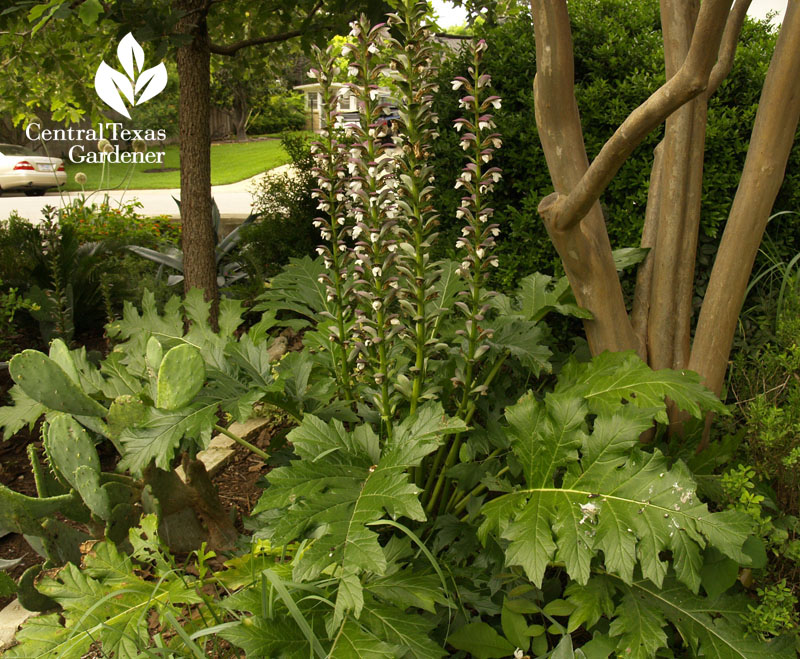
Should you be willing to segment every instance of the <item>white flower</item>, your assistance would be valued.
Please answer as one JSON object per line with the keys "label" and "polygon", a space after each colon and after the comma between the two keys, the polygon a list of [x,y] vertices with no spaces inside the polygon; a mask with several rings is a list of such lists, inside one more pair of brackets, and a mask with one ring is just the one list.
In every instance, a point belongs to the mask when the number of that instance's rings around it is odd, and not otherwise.
{"label": "white flower", "polygon": [[498,138],[492,138],[492,142],[493,146],[497,149],[501,148],[502,144],[502,140]]}
{"label": "white flower", "polygon": [[376,311],[380,310],[382,306],[382,304],[380,300],[376,300],[372,302],[372,308]]}
{"label": "white flower", "polygon": [[358,68],[354,66],[349,66],[347,70],[348,77],[349,76],[354,77],[358,75]]}
{"label": "white flower", "polygon": [[371,43],[368,47],[368,52],[372,54],[378,54],[379,50],[377,46],[373,43]]}
{"label": "white flower", "polygon": [[463,85],[463,81],[457,80],[453,80],[452,83],[452,90],[456,90],[460,89]]}
{"label": "white flower", "polygon": [[318,247],[317,246],[316,251],[318,255],[323,255],[325,251],[326,250],[322,247]]}
{"label": "white flower", "polygon": [[390,324],[393,326],[397,326],[401,324],[400,320],[397,318],[393,318],[390,320]]}
{"label": "white flower", "polygon": [[491,232],[494,237],[496,237],[500,235],[500,229],[496,227],[495,227],[491,229]]}
{"label": "white flower", "polygon": [[479,126],[479,130],[490,130],[492,126],[491,122],[485,121],[479,121],[478,128]]}
{"label": "white flower", "polygon": [[387,246],[388,251],[392,253],[396,252],[397,248],[397,245],[395,244],[391,244]]}
{"label": "white flower", "polygon": [[457,219],[462,219],[464,216],[465,215],[463,209],[459,208],[456,212],[455,215]]}
{"label": "white flower", "polygon": [[342,48],[341,51],[341,55],[345,57],[349,55],[352,49],[351,48],[349,44],[345,44]]}
{"label": "white flower", "polygon": [[370,100],[376,100],[378,99],[380,94],[378,89],[371,89],[369,92],[369,96]]}
{"label": "white flower", "polygon": [[460,132],[463,126],[463,123],[461,122],[457,122],[454,127],[457,132]]}
{"label": "white flower", "polygon": [[468,140],[461,140],[460,144],[463,150],[468,150],[470,146],[470,141]]}
{"label": "white flower", "polygon": [[493,258],[488,262],[490,266],[494,267],[498,267],[499,263],[499,262],[497,258]]}
{"label": "white flower", "polygon": [[307,76],[310,78],[315,79],[317,78],[317,73],[316,71],[312,69],[307,72]]}
{"label": "white flower", "polygon": [[345,223],[345,218],[343,217],[338,217],[336,220],[338,225],[343,226]]}
{"label": "white flower", "polygon": [[481,160],[485,163],[487,163],[491,160],[492,156],[489,154],[484,154],[481,156]]}
{"label": "white flower", "polygon": [[500,172],[493,172],[492,174],[492,178],[495,183],[499,182],[501,180],[502,176]]}
{"label": "white flower", "polygon": [[477,255],[479,259],[483,259],[485,255],[485,252],[483,248],[478,248],[476,251],[476,255]]}
{"label": "white flower", "polygon": [[491,101],[491,105],[496,109],[500,109],[501,107],[501,99],[497,98],[499,99],[496,99]]}
{"label": "white flower", "polygon": [[313,226],[318,229],[323,226],[323,222],[319,220],[314,220],[312,223]]}
{"label": "white flower", "polygon": [[346,251],[347,247],[345,244],[340,244],[339,247],[339,251],[342,252]]}
{"label": "white flower", "polygon": [[516,648],[514,652],[514,659],[523,659],[524,655],[523,651],[519,648]]}

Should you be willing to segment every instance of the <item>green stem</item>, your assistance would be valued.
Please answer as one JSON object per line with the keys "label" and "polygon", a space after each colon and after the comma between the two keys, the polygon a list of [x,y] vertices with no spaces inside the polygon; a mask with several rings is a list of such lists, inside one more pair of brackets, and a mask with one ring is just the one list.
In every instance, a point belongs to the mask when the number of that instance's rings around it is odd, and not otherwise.
{"label": "green stem", "polygon": [[[465,495],[455,504],[454,512],[457,516],[465,509],[470,499],[478,495],[482,492],[487,489],[487,486],[483,484],[479,484]],[[494,477],[500,477],[510,469],[508,466],[504,466]]]}
{"label": "green stem", "polygon": [[[441,456],[442,450],[437,454],[434,466],[425,488],[426,492],[430,490],[432,479],[438,474],[438,478],[426,506],[426,511],[429,515],[435,508],[437,501],[441,495],[445,484],[447,470],[454,464],[463,441],[463,434],[459,433],[455,436],[443,465]],[[498,359],[484,381],[484,386],[488,387],[496,376],[507,357],[508,352]],[[465,424],[469,424],[476,408],[473,400],[464,417]],[[444,444],[442,448],[447,448]]]}
{"label": "green stem", "polygon": [[266,461],[270,459],[270,455],[251,443],[233,433],[226,428],[216,424],[213,427],[216,431],[228,437],[257,455]]}

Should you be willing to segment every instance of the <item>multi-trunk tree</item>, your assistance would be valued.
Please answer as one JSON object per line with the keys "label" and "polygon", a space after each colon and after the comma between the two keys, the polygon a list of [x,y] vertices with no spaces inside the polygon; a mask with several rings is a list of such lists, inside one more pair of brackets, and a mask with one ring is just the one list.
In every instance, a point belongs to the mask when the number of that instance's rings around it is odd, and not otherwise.
{"label": "multi-trunk tree", "polygon": [[[552,241],[561,258],[578,302],[593,313],[584,326],[592,353],[635,349],[653,368],[691,369],[699,372],[708,387],[720,395],[739,314],[756,254],[783,177],[800,116],[800,2],[790,0],[767,74],[740,183],[731,207],[698,320],[693,328],[692,303],[696,248],[699,228],[708,101],[730,70],[749,0],[660,0],[667,82],[628,115],[590,164],[587,156],[574,89],[574,64],[567,0],[531,0],[536,42],[537,72],[534,85],[536,121],[555,192],[543,199],[538,207]],[[655,150],[642,242],[650,251],[639,268],[632,310],[626,308],[599,199],[614,175],[643,139],[666,120],[665,137]]]}

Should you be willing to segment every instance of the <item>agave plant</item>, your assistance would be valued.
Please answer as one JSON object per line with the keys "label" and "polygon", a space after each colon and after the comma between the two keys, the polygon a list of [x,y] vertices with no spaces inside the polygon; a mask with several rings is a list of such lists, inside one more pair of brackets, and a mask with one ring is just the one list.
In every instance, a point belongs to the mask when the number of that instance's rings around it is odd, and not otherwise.
{"label": "agave plant", "polygon": [[[242,264],[237,261],[223,262],[225,258],[241,240],[241,229],[250,224],[260,217],[260,213],[251,213],[245,221],[219,242],[216,247],[217,282],[218,288],[225,288],[239,281],[247,276]],[[176,270],[181,274],[172,274],[167,276],[167,284],[171,286],[181,283],[184,278],[184,256],[182,250],[174,247],[170,247],[160,251],[136,245],[127,245],[127,249],[147,259],[159,264],[158,277],[160,277],[165,266]],[[212,198],[212,220],[215,231],[215,235],[219,235],[221,220],[220,213],[216,202]],[[179,207],[181,202],[173,197]]]}

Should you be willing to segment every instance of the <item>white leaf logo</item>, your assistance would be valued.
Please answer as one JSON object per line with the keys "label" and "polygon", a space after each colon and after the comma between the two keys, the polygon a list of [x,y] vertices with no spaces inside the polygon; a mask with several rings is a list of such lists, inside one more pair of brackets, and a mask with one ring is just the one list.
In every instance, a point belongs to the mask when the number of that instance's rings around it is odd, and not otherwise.
{"label": "white leaf logo", "polygon": [[145,57],[143,49],[130,32],[120,42],[117,49],[117,55],[125,73],[119,72],[101,61],[95,76],[95,88],[100,98],[110,107],[129,119],[131,118],[123,97],[132,106],[141,104],[153,98],[165,88],[168,80],[167,70],[163,62],[152,68],[142,72]]}

